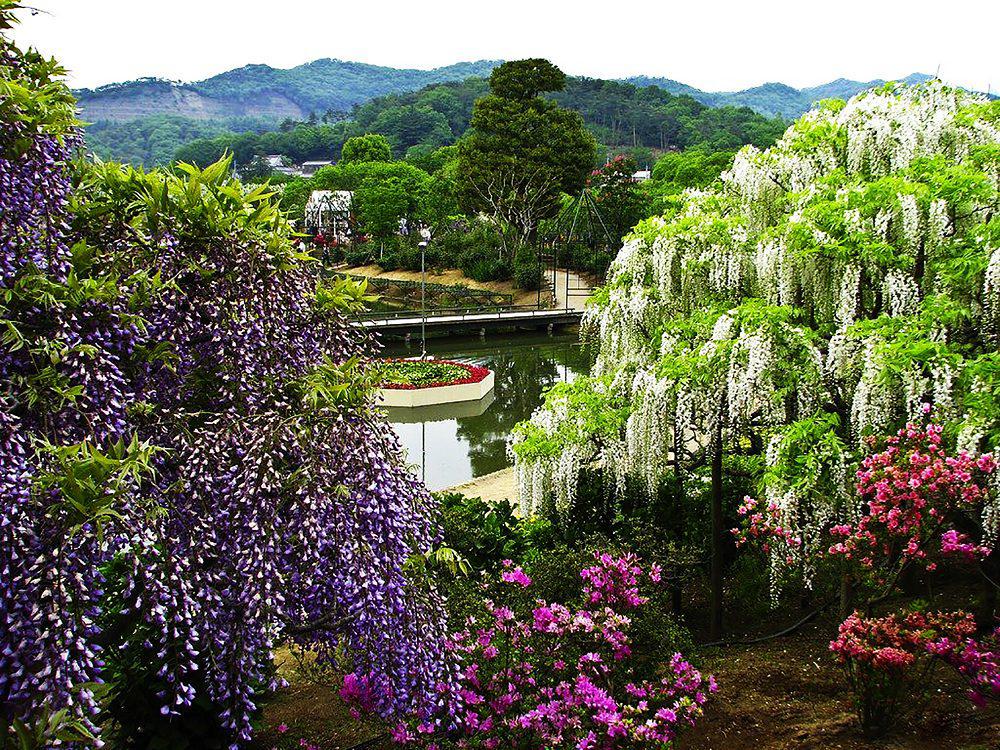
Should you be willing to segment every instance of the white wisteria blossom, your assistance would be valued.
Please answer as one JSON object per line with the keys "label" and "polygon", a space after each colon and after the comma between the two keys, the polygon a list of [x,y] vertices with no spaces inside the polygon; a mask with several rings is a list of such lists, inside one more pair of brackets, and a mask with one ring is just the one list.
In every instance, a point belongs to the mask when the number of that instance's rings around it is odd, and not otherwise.
{"label": "white wisteria blossom", "polygon": [[[567,474],[591,465],[612,472],[618,488],[630,479],[651,495],[667,472],[697,465],[725,446],[758,446],[768,468],[767,498],[808,549],[827,525],[859,512],[850,490],[851,467],[864,452],[864,435],[886,433],[933,401],[937,418],[957,423],[963,448],[983,450],[1000,443],[1000,358],[996,354],[1000,323],[1000,104],[934,82],[914,87],[888,85],[843,102],[825,102],[792,124],[773,148],[743,148],[717,188],[684,193],[670,214],[642,222],[624,245],[585,318],[585,332],[598,351],[594,374],[553,396],[511,440],[523,500],[533,512],[553,501],[563,514],[572,507],[576,480]],[[797,451],[818,451],[811,478],[777,468],[774,462],[793,460]],[[983,519],[992,530],[1000,523],[995,503]]]}

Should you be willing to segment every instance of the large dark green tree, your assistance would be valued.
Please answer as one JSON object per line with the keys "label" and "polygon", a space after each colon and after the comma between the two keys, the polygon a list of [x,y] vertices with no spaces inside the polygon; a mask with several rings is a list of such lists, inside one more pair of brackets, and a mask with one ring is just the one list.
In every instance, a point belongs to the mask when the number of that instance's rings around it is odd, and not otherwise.
{"label": "large dark green tree", "polygon": [[341,156],[341,162],[346,163],[377,162],[392,162],[392,153],[390,143],[383,134],[371,133],[362,135],[348,138],[342,147]]}
{"label": "large dark green tree", "polygon": [[507,231],[509,252],[521,244],[534,244],[539,222],[558,214],[562,192],[578,192],[582,187],[596,157],[596,142],[586,128],[580,115],[541,97],[542,93],[560,90],[565,82],[565,75],[548,61],[535,59],[509,62],[494,70],[490,80],[491,93],[477,101],[474,107],[470,132],[459,144],[460,195],[466,209],[488,213]]}

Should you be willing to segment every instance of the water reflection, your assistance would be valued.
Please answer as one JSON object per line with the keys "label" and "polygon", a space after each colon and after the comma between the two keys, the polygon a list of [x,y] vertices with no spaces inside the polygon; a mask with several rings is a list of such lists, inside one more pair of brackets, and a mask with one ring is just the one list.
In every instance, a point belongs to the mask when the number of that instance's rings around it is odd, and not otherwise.
{"label": "water reflection", "polygon": [[[492,394],[481,402],[443,407],[428,407],[418,410],[388,410],[390,419],[407,452],[407,459],[432,490],[453,486],[509,466],[505,441],[513,426],[530,415],[541,402],[543,393],[559,380],[568,382],[589,371],[589,357],[579,344],[575,335],[567,334],[552,337],[541,335],[497,335],[481,340],[473,338],[443,338],[428,340],[428,352],[437,357],[483,365],[495,371],[495,386]],[[408,348],[402,346],[386,348],[389,356],[412,356],[419,353],[419,343]],[[447,409],[464,406],[468,411]]]}

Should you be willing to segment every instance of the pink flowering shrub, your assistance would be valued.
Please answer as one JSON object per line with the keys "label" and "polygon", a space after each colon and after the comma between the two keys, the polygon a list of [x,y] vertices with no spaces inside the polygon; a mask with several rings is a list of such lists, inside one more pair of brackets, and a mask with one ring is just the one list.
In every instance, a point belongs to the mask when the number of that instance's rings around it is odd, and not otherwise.
{"label": "pink flowering shrub", "polygon": [[932,652],[958,671],[968,684],[968,696],[977,706],[983,706],[990,700],[1000,700],[1000,625],[991,634],[978,640],[970,637],[963,639],[942,636],[928,647]]}
{"label": "pink flowering shrub", "polygon": [[[776,542],[779,548],[786,547],[790,550],[802,546],[801,538],[789,529],[784,528],[781,524],[778,505],[773,502],[766,505],[761,504],[754,498],[745,496],[737,511],[743,522],[740,527],[732,529],[738,548],[753,543],[759,544],[764,552],[770,552]],[[788,560],[789,564],[793,561],[789,554]]]}
{"label": "pink flowering shrub", "polygon": [[[470,618],[462,630],[453,634],[448,645],[461,669],[455,685],[439,685],[442,714],[418,716],[398,724],[390,733],[398,745],[433,750],[448,748],[572,748],[576,750],[610,750],[620,748],[661,748],[700,716],[709,695],[717,689],[714,678],[704,676],[678,652],[665,665],[651,665],[633,652],[630,631],[633,618],[648,603],[650,591],[661,584],[659,567],[641,565],[636,557],[596,554],[592,565],[582,569],[579,600],[569,603],[549,603],[533,598],[533,580],[520,568],[506,561],[495,598],[484,601],[482,616]],[[345,683],[346,696],[357,703],[367,699],[354,677]]]}
{"label": "pink flowering shrub", "polygon": [[833,526],[831,533],[837,540],[828,552],[857,561],[864,567],[873,568],[879,559],[888,559],[897,566],[918,561],[931,571],[938,565],[930,553],[968,560],[984,559],[992,548],[976,542],[954,528],[957,517],[977,518],[988,495],[987,479],[997,468],[992,454],[973,455],[963,451],[951,456],[941,442],[942,427],[931,422],[921,426],[910,422],[894,436],[887,439],[884,449],[865,458],[857,474],[856,491],[866,504],[866,511],[857,523]]}
{"label": "pink flowering shrub", "polygon": [[[942,427],[932,422],[920,426],[912,422],[884,441],[883,449],[864,458],[856,475],[855,491],[862,502],[862,512],[857,522],[836,524],[827,529],[831,541],[818,556],[849,560],[886,590],[891,589],[902,570],[914,562],[933,572],[942,561],[977,562],[989,557],[994,547],[980,531],[983,507],[989,498],[989,482],[997,467],[993,454],[975,455],[962,451],[952,456],[942,443]],[[733,531],[738,547],[754,542],[768,551],[775,547],[788,550],[788,560],[802,544],[800,536],[781,526],[779,510],[775,504],[764,507],[748,496],[738,510],[743,524]],[[969,534],[979,527],[979,541]]]}
{"label": "pink flowering shrub", "polygon": [[995,638],[978,643],[974,638],[976,626],[973,616],[963,612],[894,614],[879,618],[867,618],[856,612],[841,624],[837,638],[830,643],[830,648],[838,657],[843,666],[856,702],[860,722],[866,733],[873,735],[885,731],[903,711],[905,702],[924,693],[934,667],[942,661],[957,669],[970,684],[970,697],[978,703],[1000,695],[1000,681]]}

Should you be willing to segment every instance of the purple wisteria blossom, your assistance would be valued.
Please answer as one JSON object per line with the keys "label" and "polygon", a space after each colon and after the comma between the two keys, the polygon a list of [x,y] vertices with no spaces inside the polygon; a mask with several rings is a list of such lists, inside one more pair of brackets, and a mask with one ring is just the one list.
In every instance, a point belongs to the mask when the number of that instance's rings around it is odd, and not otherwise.
{"label": "purple wisteria blossom", "polygon": [[[417,584],[404,571],[412,555],[428,552],[438,540],[431,497],[402,464],[396,438],[374,410],[357,359],[376,344],[347,323],[353,289],[322,278],[316,265],[295,250],[287,223],[264,191],[249,191],[229,177],[225,162],[203,171],[146,174],[120,166],[72,162],[80,141],[69,98],[52,65],[0,38],[0,78],[12,95],[0,98],[0,316],[8,326],[0,345],[0,730],[65,709],[78,732],[100,735],[109,709],[120,731],[151,731],[152,721],[113,712],[151,702],[160,721],[179,725],[196,704],[209,706],[228,745],[245,744],[261,690],[274,685],[271,651],[277,641],[291,639],[325,659],[349,659],[380,696],[372,708],[387,715],[432,705],[455,676],[444,649],[445,625],[437,593],[425,582]],[[140,679],[124,677],[134,663],[149,667]]]}

